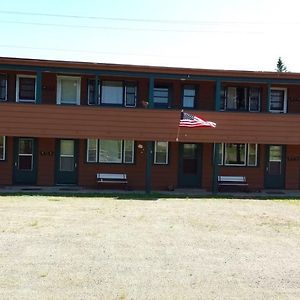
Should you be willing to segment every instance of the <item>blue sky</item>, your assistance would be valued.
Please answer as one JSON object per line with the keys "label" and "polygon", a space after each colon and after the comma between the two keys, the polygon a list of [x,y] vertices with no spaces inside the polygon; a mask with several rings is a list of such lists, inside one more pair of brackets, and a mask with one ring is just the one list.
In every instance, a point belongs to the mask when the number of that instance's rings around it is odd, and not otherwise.
{"label": "blue sky", "polygon": [[300,4],[297,0],[276,1],[264,0],[239,1],[235,0],[187,0],[183,1],[158,0],[146,1],[128,0],[94,1],[90,0],[80,1],[69,0],[35,1],[2,1],[0,9],[0,22],[2,26],[0,48],[0,56],[82,61],[131,64],[203,68],[274,71],[279,56],[281,56],[289,71],[300,72],[300,44],[298,36],[300,31],[300,22],[299,18]]}

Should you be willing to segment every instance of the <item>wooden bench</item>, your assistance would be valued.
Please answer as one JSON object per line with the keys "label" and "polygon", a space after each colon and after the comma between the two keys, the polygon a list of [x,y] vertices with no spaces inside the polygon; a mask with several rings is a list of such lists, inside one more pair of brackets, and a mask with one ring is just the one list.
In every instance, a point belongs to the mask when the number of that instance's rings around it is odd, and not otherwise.
{"label": "wooden bench", "polygon": [[237,190],[248,191],[248,184],[245,176],[218,176],[218,191],[223,190]]}
{"label": "wooden bench", "polygon": [[97,182],[100,183],[118,184],[127,184],[127,174],[115,173],[97,173],[96,178],[97,178]]}

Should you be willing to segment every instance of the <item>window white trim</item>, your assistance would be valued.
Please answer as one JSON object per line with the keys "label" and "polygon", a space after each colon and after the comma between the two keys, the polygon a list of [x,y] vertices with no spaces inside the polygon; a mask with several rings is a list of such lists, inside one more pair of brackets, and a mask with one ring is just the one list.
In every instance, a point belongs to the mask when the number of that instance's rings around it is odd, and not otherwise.
{"label": "window white trim", "polygon": [[[90,84],[93,80],[93,84],[94,88],[95,89],[95,79],[88,79],[87,86],[88,84],[88,105],[91,106],[99,105],[100,95],[100,91],[101,93],[100,88],[101,88],[100,86],[100,82],[99,80],[97,86],[98,92],[98,97],[95,98],[97,99],[90,99],[90,96],[91,84]],[[96,103],[91,103],[91,102],[95,101],[93,100],[96,100]],[[96,93],[96,90],[93,91],[95,92],[93,93]]]}
{"label": "window white trim", "polygon": [[[98,139],[87,139],[87,143],[86,156],[86,161],[92,163],[97,163],[98,161],[98,147],[99,149],[98,145],[99,141],[98,143]],[[95,159],[94,161],[89,159],[89,154],[90,142],[91,140],[95,140],[96,142],[96,154]]]}
{"label": "window white trim", "polygon": [[[108,141],[106,140],[96,139],[87,139],[86,154],[86,162],[89,163],[100,163],[125,164],[133,164],[135,159],[135,141],[133,140],[113,140],[115,141],[119,141],[120,143],[120,153],[121,159],[117,161],[109,161],[101,160],[101,141]],[[95,140],[96,142],[96,159],[93,161],[89,159],[89,154],[90,142],[91,140]],[[126,161],[125,158],[126,157],[125,152],[125,147],[126,143],[131,143],[131,150],[132,154],[131,156],[131,160]]]}
{"label": "window white trim", "polygon": [[[219,143],[219,150],[221,153],[221,160],[218,165],[222,166],[231,167],[231,166],[236,167],[234,166],[241,167],[257,167],[258,163],[258,144],[251,143],[245,144],[244,144],[246,148],[245,149],[245,164],[230,164],[226,163],[226,155],[227,157],[226,146],[228,144],[241,144],[239,143]],[[255,164],[250,164],[250,158],[249,160],[250,154],[250,150],[249,152],[250,146],[251,145],[255,145]],[[214,149],[215,147],[216,143],[215,145],[214,143]]]}
{"label": "window white trim", "polygon": [[218,144],[218,148],[219,152],[218,154],[217,152],[218,156],[221,151],[220,160],[218,162],[219,167],[220,166],[223,165],[224,157],[224,143],[214,143],[213,153],[213,157],[214,157],[216,144]]}
{"label": "window white trim", "polygon": [[0,75],[5,77],[5,99],[2,100],[0,99],[1,102],[7,101],[8,99],[8,83],[7,74],[3,74],[4,73],[0,74]]}
{"label": "window white trim", "polygon": [[[271,87],[270,90],[270,94],[269,105],[268,110],[269,108],[269,112],[278,113],[287,113],[287,88],[275,87]],[[272,90],[277,90],[284,91],[284,97],[283,110],[271,110],[271,94]]]}
{"label": "window white trim", "polygon": [[254,145],[252,143],[248,143],[250,144],[247,144],[247,166],[254,167],[258,166],[257,165],[258,159],[258,144],[254,144],[255,146],[255,162],[254,164],[250,164],[250,145]]}
{"label": "window white trim", "polygon": [[[169,143],[167,142],[159,141],[155,141],[154,150],[154,164],[160,165],[164,165],[168,164],[169,148]],[[157,144],[160,143],[165,143],[166,145],[165,161],[163,162],[157,162]]]}
{"label": "window white trim", "polygon": [[[124,140],[123,143],[123,159],[122,157],[123,163],[128,164],[133,164],[134,162],[134,144],[135,144],[133,140]],[[131,154],[132,152],[131,160],[129,161],[125,161],[126,156],[125,153],[126,148],[126,144],[130,142],[131,144]]]}
{"label": "window white trim", "polygon": [[[34,103],[36,102],[37,84],[36,76],[34,75],[28,75],[18,74],[16,77],[16,102],[22,102]],[[20,84],[19,82],[20,78],[34,78],[35,80],[35,95],[34,99],[28,99],[30,100],[24,99],[20,99],[19,97],[20,91],[19,93]]]}
{"label": "window white trim", "polygon": [[[248,104],[248,111],[251,112],[260,112],[261,106],[261,92],[260,88],[256,87],[249,87],[248,90],[248,96],[247,94],[248,100],[247,98]],[[251,107],[251,99],[252,101],[251,94],[251,90],[254,91],[252,90],[257,89],[258,91],[258,105],[257,109],[253,109],[252,111]]]}
{"label": "window white trim", "polygon": [[[127,107],[132,108],[136,107],[137,95],[137,89],[136,85],[134,86],[130,86],[132,85],[125,84],[124,89],[124,106]],[[134,92],[134,103],[133,105],[127,104],[127,91],[128,87],[132,87],[130,88],[134,87],[135,91]]]}
{"label": "window white trim", "polygon": [[[57,76],[57,104],[63,104],[76,105],[80,105],[81,86],[81,77],[73,76]],[[64,79],[76,80],[77,84],[76,98],[74,103],[66,103],[62,102],[61,95],[61,80]]]}
{"label": "window white trim", "polygon": [[1,161],[5,160],[6,156],[6,138],[7,137],[3,136],[3,146],[2,159],[0,156],[0,160],[3,160]]}
{"label": "window white trim", "polygon": [[[196,86],[194,85],[185,85],[183,86],[182,97],[182,107],[185,108],[190,109],[194,109],[196,105]],[[192,106],[186,105],[185,100],[191,101],[192,99]],[[186,91],[192,91],[194,92],[193,95],[186,95]]]}

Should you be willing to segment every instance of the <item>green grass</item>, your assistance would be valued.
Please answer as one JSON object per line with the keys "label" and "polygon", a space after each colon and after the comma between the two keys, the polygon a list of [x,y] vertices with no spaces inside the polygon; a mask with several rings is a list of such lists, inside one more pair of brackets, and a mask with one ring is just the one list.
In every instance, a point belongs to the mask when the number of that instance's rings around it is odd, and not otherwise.
{"label": "green grass", "polygon": [[[113,192],[107,192],[103,193],[99,192],[91,193],[90,192],[84,193],[78,193],[74,192],[70,193],[62,192],[42,192],[38,191],[34,192],[30,191],[31,192],[18,192],[14,193],[0,192],[0,197],[23,196],[51,196],[55,197],[80,198],[111,198],[123,200],[150,200],[154,201],[160,199],[170,199],[174,198],[185,199],[242,199],[265,200],[284,201],[288,201],[292,204],[300,205],[300,193],[299,197],[282,195],[270,195],[264,196],[249,194],[219,194],[215,195],[209,194],[185,194],[173,192],[167,193],[151,192],[153,193],[137,192],[121,192],[117,191]],[[56,198],[48,201],[59,201],[61,200]]]}

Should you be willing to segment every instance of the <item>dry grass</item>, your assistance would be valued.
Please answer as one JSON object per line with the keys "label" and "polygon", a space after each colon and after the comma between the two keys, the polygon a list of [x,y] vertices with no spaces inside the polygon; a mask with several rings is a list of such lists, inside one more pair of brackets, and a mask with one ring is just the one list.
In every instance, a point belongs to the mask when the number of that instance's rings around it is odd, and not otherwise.
{"label": "dry grass", "polygon": [[222,200],[204,199],[198,200],[164,199],[156,201],[117,200],[109,198],[72,198],[40,196],[21,196],[17,197],[0,197],[0,299],[300,299],[300,206],[292,201]]}

